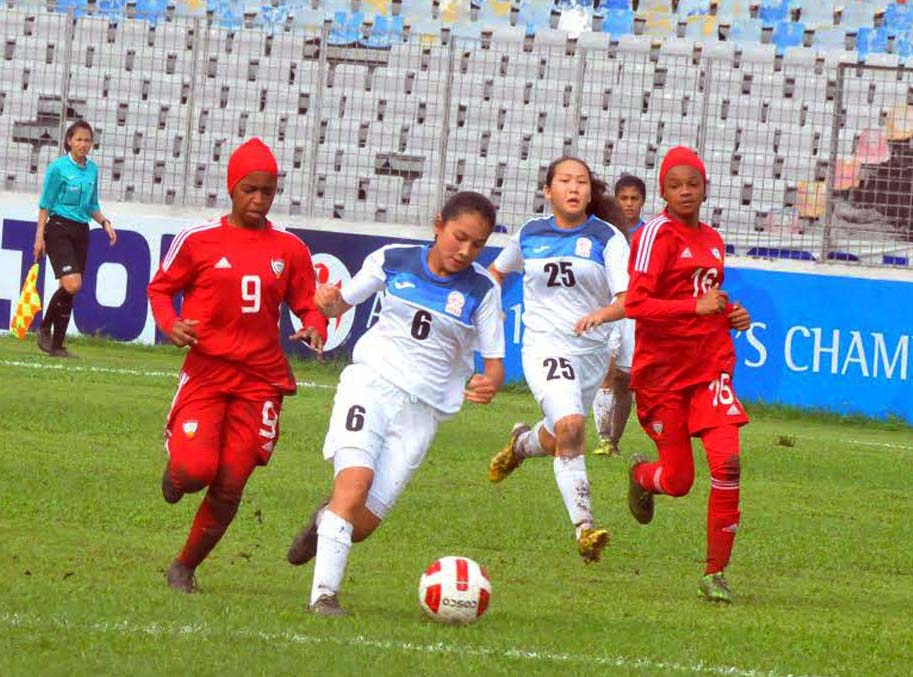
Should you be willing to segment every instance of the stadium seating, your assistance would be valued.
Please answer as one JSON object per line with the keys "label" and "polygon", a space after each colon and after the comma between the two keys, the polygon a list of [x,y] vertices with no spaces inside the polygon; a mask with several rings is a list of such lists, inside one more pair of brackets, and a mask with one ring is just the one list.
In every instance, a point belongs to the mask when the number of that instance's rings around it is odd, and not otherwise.
{"label": "stadium seating", "polygon": [[[276,205],[296,214],[425,223],[445,194],[460,188],[480,189],[499,204],[501,220],[511,229],[544,206],[539,192],[547,162],[564,153],[582,154],[608,180],[625,171],[643,176],[653,197],[658,160],[671,144],[687,143],[703,150],[712,176],[708,216],[739,252],[781,257],[784,251],[812,252],[817,259],[905,265],[905,253],[887,252],[891,239],[911,237],[901,222],[910,211],[891,196],[886,237],[860,238],[850,222],[825,242],[824,224],[842,204],[874,208],[890,192],[904,193],[894,176],[907,162],[901,148],[913,135],[907,79],[837,64],[890,63],[910,56],[913,13],[904,4],[717,0],[571,2],[486,0],[469,3],[313,1],[265,3],[258,8],[224,0],[209,2],[86,2],[0,10],[5,55],[0,61],[0,135],[11,149],[4,161],[5,186],[35,190],[42,165],[53,156],[53,133],[72,117],[42,123],[38,96],[60,96],[65,78],[66,11],[78,15],[67,95],[99,129],[103,191],[111,198],[212,205],[221,204],[225,154],[243,137],[258,134],[274,145],[287,172]],[[558,28],[572,26],[571,40]]]}

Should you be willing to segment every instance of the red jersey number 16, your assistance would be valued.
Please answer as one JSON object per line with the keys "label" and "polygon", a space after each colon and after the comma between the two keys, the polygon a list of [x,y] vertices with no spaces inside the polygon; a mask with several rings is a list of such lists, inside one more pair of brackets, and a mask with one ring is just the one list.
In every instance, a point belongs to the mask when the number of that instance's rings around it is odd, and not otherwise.
{"label": "red jersey number 16", "polygon": [[718,276],[718,270],[715,268],[706,269],[702,268],[697,268],[692,276],[693,286],[693,296],[696,298],[707,293],[712,286],[716,283]]}
{"label": "red jersey number 16", "polygon": [[241,309],[242,313],[255,313],[259,312],[261,305],[261,278],[257,275],[246,275],[241,278],[241,298],[242,302]]}

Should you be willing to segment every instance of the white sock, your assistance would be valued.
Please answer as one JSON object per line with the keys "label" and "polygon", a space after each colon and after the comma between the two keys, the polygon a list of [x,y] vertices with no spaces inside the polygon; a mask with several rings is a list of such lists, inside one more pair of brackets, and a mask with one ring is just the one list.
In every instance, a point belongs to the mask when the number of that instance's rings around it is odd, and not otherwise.
{"label": "white sock", "polygon": [[611,436],[611,429],[614,406],[614,396],[611,389],[600,388],[595,395],[593,403],[593,412],[594,420],[597,432],[602,439],[609,439]]}
{"label": "white sock", "polygon": [[353,525],[328,509],[324,509],[317,531],[318,535],[318,541],[310,601],[313,605],[321,595],[336,595],[340,588],[352,542]]}
{"label": "white sock", "polygon": [[515,445],[515,454],[520,458],[527,458],[550,455],[541,445],[539,435],[540,428],[544,425],[544,421],[540,421],[533,426],[531,430],[520,435]]}
{"label": "white sock", "polygon": [[553,465],[556,482],[563,499],[571,521],[575,528],[577,539],[582,530],[593,526],[593,521],[590,498],[590,485],[588,480],[584,455],[569,458],[556,456]]}

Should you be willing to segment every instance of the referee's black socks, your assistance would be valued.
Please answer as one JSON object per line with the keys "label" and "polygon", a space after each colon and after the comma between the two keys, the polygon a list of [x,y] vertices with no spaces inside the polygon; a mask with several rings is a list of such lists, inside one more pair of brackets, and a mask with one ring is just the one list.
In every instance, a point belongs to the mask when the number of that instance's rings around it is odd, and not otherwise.
{"label": "referee's black socks", "polygon": [[52,348],[60,348],[63,343],[73,307],[73,295],[65,291],[63,287],[59,287],[48,304],[41,326],[42,330],[47,331],[53,329]]}

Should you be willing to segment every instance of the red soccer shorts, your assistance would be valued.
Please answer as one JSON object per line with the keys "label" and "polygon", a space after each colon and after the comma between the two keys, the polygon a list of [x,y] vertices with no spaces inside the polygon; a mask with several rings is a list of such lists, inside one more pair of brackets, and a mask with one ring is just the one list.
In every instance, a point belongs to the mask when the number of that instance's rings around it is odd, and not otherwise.
{"label": "red soccer shorts", "polygon": [[743,426],[750,420],[732,387],[731,375],[723,372],[719,378],[709,383],[700,384],[681,390],[660,392],[640,389],[636,392],[637,415],[644,430],[658,445],[671,438],[698,436],[706,430],[732,425]]}
{"label": "red soccer shorts", "polygon": [[221,465],[236,466],[239,474],[267,463],[279,438],[279,419],[283,397],[275,388],[222,361],[191,353],[185,361],[165,429],[166,447],[169,454],[172,477],[178,485],[209,485]]}

